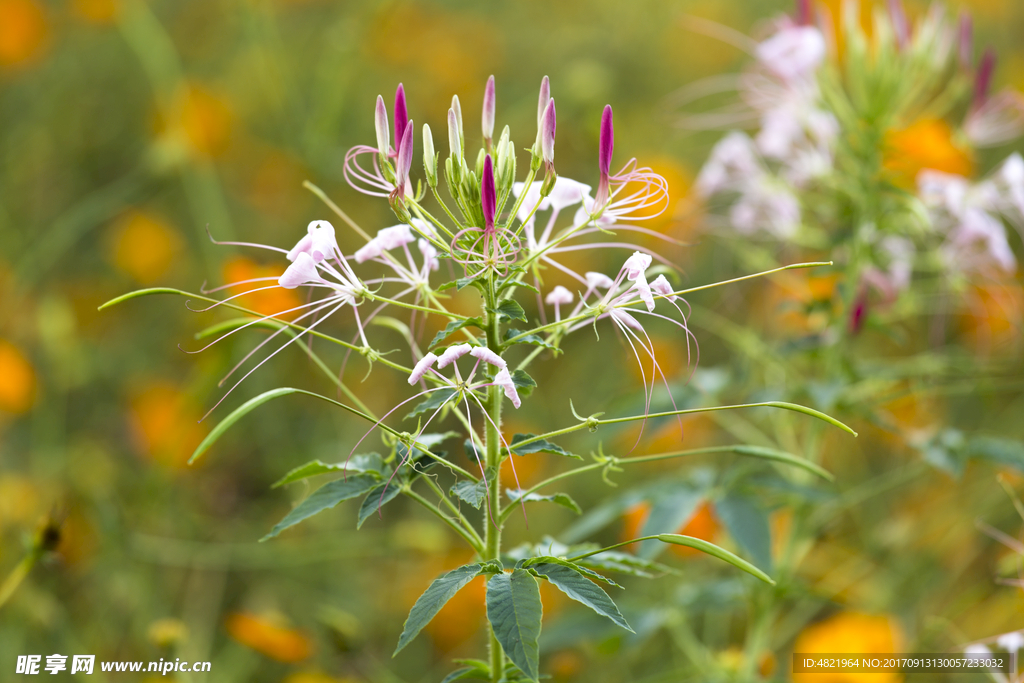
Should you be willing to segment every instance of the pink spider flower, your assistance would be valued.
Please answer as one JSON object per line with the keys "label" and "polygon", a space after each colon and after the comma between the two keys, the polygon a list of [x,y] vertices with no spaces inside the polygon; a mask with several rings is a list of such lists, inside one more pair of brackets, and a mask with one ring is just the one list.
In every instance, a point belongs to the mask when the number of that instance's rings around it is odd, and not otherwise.
{"label": "pink spider flower", "polygon": [[[355,443],[349,455],[350,458],[362,442],[380,425],[401,407],[436,392],[445,391],[450,393],[423,423],[419,425],[414,438],[418,439],[445,407],[462,403],[473,444],[484,442],[472,427],[474,407],[498,433],[504,447],[509,448],[500,431],[489,415],[484,403],[487,387],[499,386],[516,409],[522,405],[516,387],[504,359],[488,348],[464,343],[448,347],[440,356],[428,352],[417,361],[408,379],[410,385],[425,384],[425,379],[429,377],[435,386],[427,388],[400,402],[376,421],[370,429]],[[476,360],[464,378],[458,364],[458,360],[468,355]],[[477,376],[482,364],[493,369],[493,377]],[[474,454],[483,477],[484,467],[478,449],[474,447]],[[452,378],[440,372],[450,365],[452,369]],[[404,460],[395,468],[395,472],[404,464]],[[513,465],[513,472],[518,486],[518,479]]]}
{"label": "pink spider flower", "polygon": [[[409,177],[413,153],[413,122],[407,118],[404,88],[400,84],[396,93],[395,104],[396,125],[395,132],[395,148],[391,147],[387,110],[382,97],[378,96],[375,111],[376,148],[365,145],[355,145],[346,154],[342,170],[346,182],[354,189],[366,195],[389,198],[393,203],[405,196],[412,196],[412,186]],[[370,157],[369,166],[365,165],[366,156]],[[399,116],[405,120],[399,121]]]}
{"label": "pink spider flower", "polygon": [[[521,247],[521,241],[516,235],[504,227],[496,224],[497,197],[492,156],[488,154],[484,159],[481,181],[480,195],[484,226],[466,228],[456,233],[451,243],[451,252],[455,260],[468,271],[473,272],[488,268],[503,273],[516,261]],[[465,245],[471,238],[473,241]]]}
{"label": "pink spider flower", "polygon": [[621,222],[650,219],[660,215],[668,206],[668,183],[663,177],[647,167],[640,167],[635,158],[626,163],[617,174],[611,174],[611,163],[614,147],[614,131],[611,105],[606,105],[602,115],[599,139],[599,169],[600,177],[596,194],[592,201],[584,200],[575,220],[578,225],[593,222],[602,226],[612,225]]}
{"label": "pink spider flower", "polygon": [[[260,317],[225,333],[194,353],[200,352],[241,330],[268,320],[273,320],[292,313],[302,312],[289,323],[296,325],[308,319],[313,319],[247,372],[227,390],[207,414],[216,408],[238,385],[280,352],[305,336],[345,306],[351,306],[363,345],[367,345],[358,308],[368,292],[368,285],[379,281],[363,281],[355,273],[337,244],[334,227],[328,221],[312,221],[307,228],[307,233],[288,251],[275,247],[250,243],[228,242],[218,243],[262,248],[283,253],[290,264],[279,278],[264,277],[227,284],[209,291],[217,291],[255,283],[260,285],[229,297],[203,310],[208,310],[254,292],[280,287],[286,289],[308,288],[312,297],[307,303]],[[221,386],[259,351],[279,338],[282,333],[294,328],[282,325],[241,359],[220,381]],[[317,299],[313,294],[322,291],[325,295]]]}
{"label": "pink spider flower", "polygon": [[1024,220],[1024,159],[1014,153],[991,177],[975,183],[962,176],[924,169],[918,176],[919,195],[929,210],[936,228],[948,236],[941,250],[950,267],[957,271],[989,272],[993,264],[1010,274],[1016,271],[1016,259],[1009,244],[1002,218],[1020,226]]}
{"label": "pink spider flower", "polygon": [[[571,323],[566,332],[568,334],[606,318],[611,320],[629,344],[640,369],[645,397],[645,412],[649,412],[655,383],[659,376],[674,407],[675,402],[668,384],[668,380],[657,359],[653,343],[637,316],[646,316],[667,321],[681,329],[687,340],[687,357],[690,362],[691,343],[696,341],[687,324],[687,315],[678,304],[671,285],[662,274],[649,284],[645,275],[653,260],[650,255],[637,251],[627,259],[614,280],[601,273],[590,272],[586,274],[587,287],[576,306],[567,318],[576,318],[586,309],[595,312],[595,316],[579,322]],[[679,319],[655,311],[657,298],[668,302],[678,314]],[[651,363],[650,382],[643,364],[647,358]],[[635,307],[635,303],[643,303],[643,308]],[[637,442],[643,433],[642,426]]]}

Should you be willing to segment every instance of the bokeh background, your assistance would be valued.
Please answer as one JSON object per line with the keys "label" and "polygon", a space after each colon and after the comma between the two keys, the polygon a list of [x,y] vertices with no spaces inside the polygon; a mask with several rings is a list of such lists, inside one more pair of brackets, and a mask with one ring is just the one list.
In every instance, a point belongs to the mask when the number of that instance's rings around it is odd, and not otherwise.
{"label": "bokeh background", "polygon": [[[349,418],[297,399],[268,406],[191,468],[184,463],[216,419],[261,390],[284,385],[331,391],[302,353],[283,353],[256,373],[207,421],[196,423],[219,398],[218,380],[256,341],[240,335],[199,354],[193,334],[220,318],[191,312],[176,298],[141,299],[99,313],[96,306],[130,289],[159,285],[189,289],[282,271],[260,252],[213,245],[207,235],[290,247],[310,220],[333,216],[301,183],[311,180],[369,231],[395,223],[385,204],[371,201],[344,185],[341,172],[345,149],[373,141],[373,100],[404,82],[415,123],[430,122],[441,149],[448,99],[458,93],[473,131],[485,80],[497,76],[499,126],[508,122],[521,149],[533,142],[537,85],[548,74],[558,103],[558,165],[563,175],[595,182],[597,129],[603,104],[615,106],[618,159],[636,156],[668,178],[674,200],[653,226],[690,245],[669,252],[695,285],[740,273],[726,239],[706,231],[687,188],[718,135],[682,130],[674,93],[695,79],[739,70],[748,57],[727,43],[692,30],[695,15],[756,36],[788,3],[741,0],[635,0],[479,2],[276,0],[0,0],[0,577],[15,569],[45,523],[59,523],[60,539],[0,609],[0,678],[11,680],[19,653],[95,654],[104,660],[211,659],[214,673],[180,680],[229,682],[434,681],[444,677],[451,657],[477,655],[482,639],[482,583],[459,594],[415,644],[393,661],[390,655],[409,606],[438,572],[468,560],[446,528],[399,502],[355,532],[352,509],[342,506],[266,544],[255,542],[309,490],[269,488],[285,471],[310,459],[341,460],[363,430]],[[1017,555],[979,531],[978,518],[1016,537],[1020,520],[994,477],[1019,485],[1015,469],[972,463],[960,478],[924,465],[906,435],[937,423],[1021,439],[1021,325],[1024,303],[1018,281],[974,292],[983,305],[953,319],[957,348],[997,366],[1002,382],[939,395],[907,386],[882,407],[891,420],[860,420],[857,444],[836,437],[826,462],[851,500],[802,570],[817,599],[793,628],[794,639],[809,619],[824,624],[810,635],[840,649],[853,638],[896,640],[904,651],[939,650],[1024,626],[1020,589],[995,581],[1016,571]],[[696,651],[741,670],[745,595],[721,568],[701,557],[667,555],[682,574],[648,583],[629,579],[623,608],[642,629],[628,638],[607,630],[582,608],[545,591],[544,668],[559,681],[676,680]],[[751,370],[699,320],[703,309],[757,337],[784,340],[806,329],[819,281],[801,275],[694,297],[693,327],[701,344],[701,369],[687,390],[713,392],[730,377],[750,378]],[[563,359],[542,361],[534,375],[545,390],[513,416],[509,431],[537,431],[566,423],[569,398],[585,398],[587,411],[637,405],[639,377],[614,339],[580,338]],[[951,3],[973,11],[979,41],[997,46],[1001,59],[995,83],[1024,88],[1024,6],[1014,0]],[[346,364],[345,378],[375,408],[393,405],[403,382],[355,357]],[[510,539],[535,540],[574,521],[570,511],[539,511],[513,524]],[[573,441],[576,450],[628,451],[636,432],[605,431]],[[668,335],[655,341],[677,378],[687,376],[686,348]],[[688,445],[728,442],[713,420],[687,422]],[[569,491],[587,508],[613,492],[596,478],[578,481]],[[645,510],[633,506],[597,535],[612,542],[637,525]],[[703,509],[689,532],[730,543],[711,509]],[[525,457],[518,476],[530,482],[562,465],[538,455]],[[629,473],[619,480],[703,474],[689,464]],[[664,451],[679,435],[654,424],[638,448]],[[787,680],[785,651],[765,652],[757,669]],[[249,299],[256,309],[273,313],[295,299],[287,291]],[[689,622],[705,650],[696,650],[673,624]],[[786,534],[785,509],[771,517],[777,536]]]}

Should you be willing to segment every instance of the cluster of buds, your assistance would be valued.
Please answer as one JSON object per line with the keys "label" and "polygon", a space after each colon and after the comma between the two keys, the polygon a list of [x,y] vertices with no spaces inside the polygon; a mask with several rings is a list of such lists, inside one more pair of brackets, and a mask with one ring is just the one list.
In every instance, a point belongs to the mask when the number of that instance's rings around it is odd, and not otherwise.
{"label": "cluster of buds", "polygon": [[892,0],[876,11],[871,36],[862,28],[857,3],[845,2],[837,31],[828,10],[800,0],[797,15],[776,20],[771,35],[751,48],[756,61],[738,80],[743,107],[692,118],[693,124],[732,127],[737,120],[757,125],[755,134],[733,130],[715,146],[695,185],[714,215],[724,208],[726,225],[741,233],[830,249],[845,265],[851,315],[861,315],[870,290],[889,302],[911,283],[914,271],[958,276],[1014,272],[1017,264],[1008,241],[1005,223],[1024,225],[1024,160],[1014,154],[984,178],[975,177],[975,150],[1012,141],[1024,132],[1024,96],[1012,90],[990,94],[996,55],[989,49],[975,65],[971,16],[964,14],[954,22],[937,3],[918,22],[909,21],[900,0]]}

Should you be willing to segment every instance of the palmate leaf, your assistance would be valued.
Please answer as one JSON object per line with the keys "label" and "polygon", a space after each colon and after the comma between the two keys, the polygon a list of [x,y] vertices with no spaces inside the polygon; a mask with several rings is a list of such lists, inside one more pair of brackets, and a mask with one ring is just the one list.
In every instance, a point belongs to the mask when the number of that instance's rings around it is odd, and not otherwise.
{"label": "palmate leaf", "polygon": [[541,439],[521,446],[516,445],[520,443],[535,438],[535,434],[530,433],[524,434],[515,434],[510,445],[511,452],[521,456],[541,452],[550,453],[581,460],[583,459],[581,456],[568,452],[560,446],[545,439]]}
{"label": "palmate leaf", "polygon": [[497,573],[487,581],[486,602],[487,616],[496,637],[508,657],[530,680],[537,681],[539,673],[539,638],[541,629],[542,607],[539,588],[536,578],[526,570],[519,568],[510,573]]}
{"label": "palmate leaf", "polygon": [[411,412],[406,415],[404,419],[410,419],[427,412],[432,412],[436,410],[458,392],[454,389],[445,387],[437,390],[432,393],[423,401],[415,406]]}
{"label": "palmate leaf", "polygon": [[610,619],[615,624],[633,633],[633,631],[619,611],[617,607],[605,591],[588,578],[572,567],[561,564],[540,563],[530,566],[534,571],[544,576],[561,591],[574,600],[589,607],[597,613]]}
{"label": "palmate leaf", "polygon": [[512,299],[503,299],[495,309],[488,309],[489,312],[498,314],[500,322],[504,322],[517,320],[518,321],[527,322],[525,311],[519,303]]}
{"label": "palmate leaf", "polygon": [[364,499],[362,503],[358,514],[357,529],[361,528],[363,524],[369,516],[377,512],[386,504],[395,498],[402,491],[402,483],[396,480],[386,483],[381,483],[370,491]]}
{"label": "palmate leaf", "polygon": [[460,567],[438,577],[416,601],[405,623],[404,628],[393,656],[403,649],[433,618],[440,610],[457,592],[481,573],[481,564],[471,564]]}
{"label": "palmate leaf", "polygon": [[462,320],[455,320],[448,323],[444,329],[438,332],[428,346],[428,348],[433,348],[439,344],[450,335],[463,328],[470,326],[474,326],[480,328],[483,324],[480,318],[474,317]]}
{"label": "palmate leaf", "polygon": [[450,488],[449,493],[457,497],[461,500],[471,505],[476,509],[480,509],[482,504],[486,500],[487,484],[485,480],[474,482],[466,480],[458,482]]}
{"label": "palmate leaf", "polygon": [[366,493],[378,485],[378,478],[368,474],[362,474],[332,481],[318,489],[297,506],[265,536],[260,540],[265,541],[277,535],[282,531],[324,510],[335,507],[340,502],[354,498]]}
{"label": "palmate leaf", "polygon": [[379,454],[375,453],[353,455],[348,462],[336,463],[324,463],[319,460],[314,460],[293,469],[270,487],[275,488],[314,476],[331,472],[341,472],[370,473],[380,474],[385,470],[385,466]]}
{"label": "palmate leaf", "polygon": [[512,382],[516,386],[517,392],[523,398],[528,397],[537,386],[536,381],[527,373],[520,369],[516,369],[511,375]]}
{"label": "palmate leaf", "polygon": [[551,502],[571,510],[580,515],[582,511],[578,504],[566,493],[558,493],[547,495],[535,493],[529,493],[524,496],[522,491],[518,490],[510,489],[505,491],[514,504],[521,500],[525,502]]}
{"label": "palmate leaf", "polygon": [[[607,551],[576,561],[579,565],[593,569],[605,571],[611,571],[644,578],[653,578],[655,574],[669,574],[678,573],[671,567],[627,553],[612,551]],[[571,547],[571,552],[593,549],[592,544]]]}
{"label": "palmate leaf", "polygon": [[593,581],[599,581],[611,586],[619,588],[623,588],[620,584],[588,568],[562,558],[548,555],[541,555],[520,561],[521,566],[525,568],[530,568],[537,564],[545,563],[565,566],[587,577]]}
{"label": "palmate leaf", "polygon": [[[560,348],[548,342],[538,335],[534,334],[529,334],[515,340],[512,344],[527,344],[544,347],[557,353],[561,352]],[[512,339],[523,333],[515,328],[509,328],[504,336],[503,341],[507,344]]]}

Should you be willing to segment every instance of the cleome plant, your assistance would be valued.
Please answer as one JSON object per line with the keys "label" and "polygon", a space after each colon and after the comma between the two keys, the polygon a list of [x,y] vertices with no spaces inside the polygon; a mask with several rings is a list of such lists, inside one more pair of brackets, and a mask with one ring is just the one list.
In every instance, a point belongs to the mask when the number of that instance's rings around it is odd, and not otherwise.
{"label": "cleome plant", "polygon": [[[415,130],[401,84],[397,89],[391,122],[382,97],[375,108],[376,146],[355,146],[345,157],[344,176],[355,190],[387,200],[399,223],[370,235],[316,187],[306,183],[366,243],[353,254],[343,255],[330,222],[315,220],[292,249],[246,243],[224,243],[269,250],[288,264],[282,275],[233,283],[199,294],[164,288],[138,290],[108,302],[105,307],[147,294],[173,293],[237,315],[196,335],[213,343],[246,330],[261,328],[270,333],[230,371],[221,384],[240,374],[214,408],[250,374],[288,347],[302,350],[338,389],[338,399],[287,386],[254,396],[221,420],[195,450],[193,462],[244,416],[269,400],[295,394],[317,397],[370,425],[362,437],[343,447],[349,457],[335,464],[314,460],[288,472],[276,485],[332,475],[270,530],[264,541],[346,500],[360,499],[357,526],[401,494],[439,518],[473,550],[476,560],[435,578],[412,608],[395,649],[399,653],[459,590],[479,575],[486,577],[486,612],[489,625],[488,658],[464,661],[444,680],[479,679],[498,681],[538,680],[542,608],[538,583],[545,581],[624,629],[632,630],[606,590],[622,588],[605,574],[650,575],[663,567],[619,548],[642,539],[695,548],[771,584],[767,573],[736,554],[704,540],[677,534],[656,534],[605,547],[590,543],[565,545],[553,533],[519,548],[503,548],[502,531],[512,514],[526,514],[527,504],[550,503],[580,511],[573,498],[552,488],[570,477],[599,474],[605,479],[633,464],[711,453],[732,453],[831,476],[817,465],[785,451],[742,444],[650,454],[608,455],[600,448],[589,463],[559,444],[561,437],[584,430],[699,412],[761,408],[795,411],[855,433],[836,419],[803,405],[777,401],[678,409],[646,328],[652,324],[672,326],[696,364],[696,342],[688,327],[687,293],[785,270],[829,264],[801,263],[722,282],[681,289],[665,276],[674,272],[665,258],[627,240],[631,235],[669,240],[641,223],[663,211],[669,199],[666,180],[634,159],[613,173],[614,128],[611,106],[601,114],[597,188],[557,175],[555,168],[556,111],[547,77],[542,80],[537,113],[538,127],[524,181],[517,181],[517,154],[508,126],[495,138],[495,90],[493,76],[486,85],[482,116],[482,148],[470,158],[457,96],[447,113],[449,154],[441,163],[428,125],[421,128],[423,179],[412,181]],[[502,435],[503,411],[517,408],[540,388],[527,371],[540,354],[561,355],[566,337],[589,328],[596,334],[610,325],[641,369],[645,410],[630,416],[580,415],[569,399],[570,424],[539,434]],[[337,346],[406,377],[411,394],[381,416],[374,413],[313,348],[312,340]],[[244,307],[241,296],[273,287],[309,291],[307,303],[267,316]],[[573,466],[526,489],[514,469],[518,455],[546,453]],[[606,248],[623,253],[622,265],[616,273],[578,272],[566,253]],[[463,315],[445,305],[453,291],[470,289],[479,293],[479,314]],[[373,344],[374,333],[382,327],[399,332],[409,349],[391,355]],[[343,340],[320,329],[340,317],[355,324],[352,336]],[[463,445],[470,464],[464,467],[439,447],[452,440]],[[662,383],[673,410],[654,413],[650,406]],[[385,454],[360,451],[371,433],[382,438]],[[545,286],[545,273],[556,272],[577,286]],[[428,317],[440,319],[439,332],[427,340]],[[246,291],[219,299],[209,295],[242,286]],[[514,481],[502,481],[502,463],[508,459]],[[586,391],[585,377],[574,385]]]}

